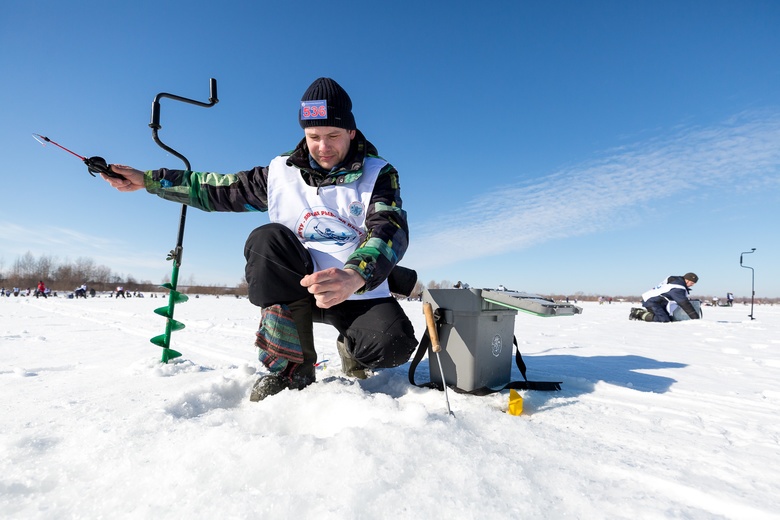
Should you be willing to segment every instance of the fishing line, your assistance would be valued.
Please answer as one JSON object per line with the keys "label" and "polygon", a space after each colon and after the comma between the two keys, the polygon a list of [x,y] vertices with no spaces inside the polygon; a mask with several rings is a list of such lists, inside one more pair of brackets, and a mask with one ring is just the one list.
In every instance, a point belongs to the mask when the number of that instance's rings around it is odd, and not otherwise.
{"label": "fishing line", "polygon": [[303,277],[307,276],[308,273],[301,274],[297,271],[290,268],[272,259],[267,256],[256,251],[250,248],[245,247],[245,251],[246,250],[271,263],[296,275]]}

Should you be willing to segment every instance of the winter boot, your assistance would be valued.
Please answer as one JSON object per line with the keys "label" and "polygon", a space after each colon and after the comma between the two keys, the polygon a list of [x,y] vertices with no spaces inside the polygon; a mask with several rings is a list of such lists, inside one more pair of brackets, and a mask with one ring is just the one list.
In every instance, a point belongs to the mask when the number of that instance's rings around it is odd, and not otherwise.
{"label": "winter boot", "polygon": [[269,374],[261,377],[255,382],[250,395],[250,401],[256,402],[277,394],[286,389],[295,390],[301,390],[307,386],[315,382],[314,366],[294,365],[290,364],[283,372],[276,374]]}
{"label": "winter boot", "polygon": [[339,335],[337,342],[337,347],[341,360],[343,373],[348,376],[360,379],[366,379],[367,375],[364,367],[361,366],[349,352],[347,346],[346,341],[343,335]]}
{"label": "winter boot", "polygon": [[283,378],[277,374],[270,374],[261,377],[254,383],[250,396],[250,401],[257,402],[262,400],[269,396],[277,394],[287,387]]}
{"label": "winter boot", "polygon": [[655,317],[654,313],[650,311],[646,311],[644,315],[639,319],[641,319],[647,322],[653,322]]}

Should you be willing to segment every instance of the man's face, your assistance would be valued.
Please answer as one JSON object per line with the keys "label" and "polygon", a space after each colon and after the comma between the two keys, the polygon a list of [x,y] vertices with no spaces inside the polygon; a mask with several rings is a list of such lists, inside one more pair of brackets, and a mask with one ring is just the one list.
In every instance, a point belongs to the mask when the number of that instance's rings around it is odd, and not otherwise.
{"label": "man's face", "polygon": [[305,131],[306,142],[309,150],[315,161],[325,170],[330,170],[343,161],[349,150],[351,142],[355,135],[355,130],[350,130],[334,127],[307,127]]}
{"label": "man's face", "polygon": [[687,287],[689,288],[694,286],[696,282],[691,281],[686,279],[685,282]]}

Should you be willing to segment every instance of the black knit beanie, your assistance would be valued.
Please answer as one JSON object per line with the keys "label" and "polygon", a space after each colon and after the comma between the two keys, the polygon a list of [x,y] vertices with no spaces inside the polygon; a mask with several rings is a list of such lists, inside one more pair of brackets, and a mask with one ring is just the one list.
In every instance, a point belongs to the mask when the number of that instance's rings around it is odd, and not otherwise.
{"label": "black knit beanie", "polygon": [[696,283],[698,282],[698,277],[695,273],[689,272],[690,273],[686,273],[683,277],[684,279]]}
{"label": "black knit beanie", "polygon": [[303,95],[299,112],[299,122],[302,128],[317,126],[328,126],[354,130],[356,126],[352,111],[352,102],[346,91],[333,79],[320,77],[311,84]]}

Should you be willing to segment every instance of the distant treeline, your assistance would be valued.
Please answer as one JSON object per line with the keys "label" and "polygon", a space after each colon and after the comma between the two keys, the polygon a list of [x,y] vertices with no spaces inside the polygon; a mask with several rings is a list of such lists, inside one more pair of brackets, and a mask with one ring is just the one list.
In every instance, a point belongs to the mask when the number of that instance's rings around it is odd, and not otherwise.
{"label": "distant treeline", "polygon": [[[107,266],[97,265],[91,258],[79,258],[74,261],[59,262],[55,257],[44,255],[37,258],[29,252],[16,259],[10,267],[5,268],[0,259],[0,287],[7,289],[18,287],[24,292],[27,288],[34,290],[40,279],[54,292],[71,292],[83,284],[98,292],[113,292],[117,286],[123,286],[127,292],[151,292],[160,291],[160,285],[147,280],[137,280],[134,276],[115,273]],[[195,283],[193,277],[180,281],[176,286],[179,291],[194,294],[232,295],[247,296],[248,290],[244,279],[235,287],[220,285],[202,285]],[[598,301],[600,297],[607,303],[611,297],[613,302],[638,302],[642,298],[638,295],[596,295],[578,292],[569,295],[561,294],[542,294],[542,296],[559,301]],[[421,296],[424,288],[433,289],[443,289],[452,288],[457,285],[449,280],[429,281],[425,286],[419,279],[411,296],[416,298]],[[771,304],[780,303],[780,298],[755,298],[755,303]],[[750,297],[739,296],[734,299],[735,306],[750,301]],[[705,301],[711,301],[714,296],[693,294],[692,297]],[[170,277],[166,276],[160,283],[170,282]],[[721,302],[725,302],[725,295],[718,297]],[[510,290],[523,290],[520,288],[506,288]]]}
{"label": "distant treeline", "polygon": [[[160,291],[160,285],[147,280],[137,280],[134,276],[115,273],[107,266],[97,265],[91,258],[79,258],[74,261],[59,262],[55,257],[44,255],[37,258],[29,252],[16,259],[10,267],[6,268],[0,262],[0,286],[7,290],[18,286],[23,292],[28,288],[34,291],[39,281],[43,281],[48,288],[55,292],[67,293],[84,284],[98,292],[113,292],[119,285],[129,292],[147,292]],[[177,289],[183,292],[207,294],[247,295],[247,289],[245,281],[234,287],[211,285],[197,285],[191,277],[185,284],[180,279]],[[170,282],[170,276],[160,282],[163,283]]]}

